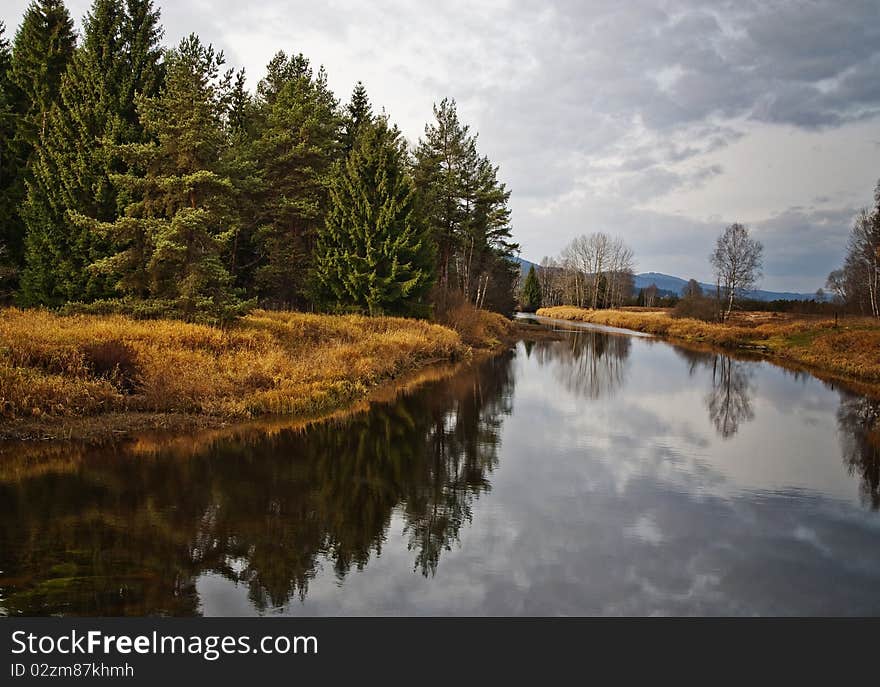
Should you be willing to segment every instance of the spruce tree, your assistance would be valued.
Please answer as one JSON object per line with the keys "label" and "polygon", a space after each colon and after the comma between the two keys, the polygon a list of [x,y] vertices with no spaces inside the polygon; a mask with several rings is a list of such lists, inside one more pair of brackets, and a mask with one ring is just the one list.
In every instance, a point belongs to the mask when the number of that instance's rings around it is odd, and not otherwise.
{"label": "spruce tree", "polygon": [[95,0],[84,21],[84,38],[61,82],[57,106],[50,111],[33,166],[24,213],[27,229],[27,266],[22,283],[24,302],[55,304],[73,300],[89,300],[113,294],[108,276],[88,269],[89,265],[107,256],[112,251],[106,240],[90,231],[87,226],[70,222],[71,211],[108,223],[118,217],[119,199],[109,177],[126,169],[119,155],[119,146],[146,140],[134,106],[135,95],[154,96],[161,79],[158,16],[149,0]]}
{"label": "spruce tree", "polygon": [[166,300],[177,312],[191,319],[206,315],[221,319],[235,313],[239,307],[224,256],[237,229],[233,180],[222,174],[222,158],[227,142],[225,122],[232,73],[219,74],[225,59],[210,46],[205,46],[192,34],[165,56],[166,81],[162,92],[154,97],[138,97],[138,115],[151,141],[124,146],[121,150],[129,165],[125,174],[114,175],[113,181],[131,199],[122,218],[106,223],[94,217],[76,216],[77,223],[91,231],[111,236],[119,250],[94,264],[95,270],[116,276],[118,290],[131,296]]}
{"label": "spruce tree", "polygon": [[11,53],[8,41],[5,36],[5,25],[0,21],[0,299],[4,300],[11,295],[21,258],[19,241],[20,237],[19,232],[13,231],[17,225],[20,179],[20,161],[14,139],[16,124],[16,101],[11,72]]}
{"label": "spruce tree", "polygon": [[522,294],[522,307],[525,312],[534,312],[541,307],[542,297],[541,287],[537,277],[534,265],[531,265],[523,285]]}
{"label": "spruce tree", "polygon": [[257,264],[254,276],[256,290],[262,301],[277,306],[304,305],[316,233],[325,218],[328,202],[327,182],[330,170],[337,158],[340,121],[337,101],[329,89],[323,68],[314,74],[307,60],[300,55],[288,59],[280,52],[269,65],[269,74],[260,84],[262,131],[253,146],[263,186],[256,205],[256,228],[253,239]]}
{"label": "spruce tree", "polygon": [[13,79],[22,96],[18,135],[32,148],[36,145],[45,126],[50,109],[56,100],[61,79],[74,53],[75,39],[72,20],[62,0],[34,0],[27,9],[14,41],[12,68]]}
{"label": "spruce tree", "polygon": [[[13,51],[3,78],[1,103],[3,138],[0,144],[0,240],[4,245],[10,265],[4,272],[18,274],[24,262],[25,228],[21,210],[26,194],[26,185],[39,136],[58,93],[58,84],[74,51],[75,43],[72,21],[61,0],[40,0],[29,5],[14,39]],[[14,286],[17,280],[13,278],[8,282]]]}
{"label": "spruce tree", "polygon": [[343,154],[347,156],[354,147],[358,133],[364,124],[370,124],[373,120],[373,111],[366,90],[362,82],[358,81],[352,93],[350,101],[346,106],[343,119],[342,142]]}
{"label": "spruce tree", "polygon": [[428,311],[425,299],[434,280],[434,246],[427,230],[414,211],[414,187],[407,172],[406,148],[399,131],[381,118],[361,130],[356,146],[344,164],[338,163],[331,185],[331,208],[317,241],[315,278],[317,288],[328,304],[340,309],[366,312],[372,315],[385,314],[426,315]]}

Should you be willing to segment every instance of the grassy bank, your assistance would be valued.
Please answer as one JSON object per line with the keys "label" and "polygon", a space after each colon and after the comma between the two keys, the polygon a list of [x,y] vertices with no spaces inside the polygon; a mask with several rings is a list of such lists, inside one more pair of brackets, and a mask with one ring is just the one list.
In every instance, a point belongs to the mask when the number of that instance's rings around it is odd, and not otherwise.
{"label": "grassy bank", "polygon": [[834,320],[785,318],[767,321],[761,318],[744,315],[729,324],[710,323],[686,318],[673,318],[665,311],[590,310],[565,306],[538,309],[538,316],[618,327],[684,341],[750,350],[826,372],[846,379],[873,384],[880,383],[880,324],[871,319],[846,319],[836,326]]}
{"label": "grassy bank", "polygon": [[226,329],[166,320],[143,321],[120,316],[61,316],[45,311],[6,309],[0,312],[0,435],[17,436],[16,426],[63,426],[63,422],[109,416],[131,415],[133,426],[139,426],[138,416],[150,418],[193,415],[234,420],[270,414],[312,414],[329,411],[357,400],[382,383],[432,363],[467,358],[476,348],[491,347],[509,330],[505,318],[484,312],[472,315],[466,341],[449,327],[416,320],[256,311]]}

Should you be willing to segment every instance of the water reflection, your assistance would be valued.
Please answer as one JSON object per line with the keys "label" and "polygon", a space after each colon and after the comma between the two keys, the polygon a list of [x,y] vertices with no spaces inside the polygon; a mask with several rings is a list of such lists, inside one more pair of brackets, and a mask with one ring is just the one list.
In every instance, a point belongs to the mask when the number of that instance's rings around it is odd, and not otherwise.
{"label": "water reflection", "polygon": [[860,490],[863,502],[874,510],[880,509],[880,401],[855,395],[842,389],[840,406],[837,414],[843,457],[850,474],[857,475],[860,479]]}
{"label": "water reflection", "polygon": [[247,588],[250,603],[258,612],[285,605],[292,597],[305,598],[322,560],[330,561],[339,580],[381,553],[393,512],[401,512],[415,568],[425,575],[435,574],[442,552],[452,548],[472,514],[472,501],[489,489],[489,475],[497,465],[501,417],[509,413],[513,389],[510,353],[449,381],[428,386],[408,398],[377,406],[348,420],[317,425],[307,432],[282,432],[261,441],[221,440],[202,452],[184,456],[131,456],[122,446],[108,451],[69,453],[54,468],[44,469],[48,456],[33,464],[24,453],[4,461],[0,480],[0,603],[7,614],[190,615],[199,612],[195,578],[209,570]]}
{"label": "water reflection", "polygon": [[536,341],[452,377],[432,381],[400,398],[375,403],[368,411],[303,428],[151,443],[149,439],[101,448],[26,445],[0,452],[0,614],[178,615],[247,613],[370,614],[705,614],[880,613],[880,402],[769,365],[653,340],[585,330],[556,341]]}
{"label": "water reflection", "polygon": [[538,342],[535,348],[536,359],[542,364],[552,366],[556,380],[572,393],[590,399],[610,397],[626,380],[627,362],[633,338],[625,335],[609,334],[600,331],[584,330],[570,333],[562,342],[544,341]]}
{"label": "water reflection", "polygon": [[753,362],[734,359],[730,356],[716,352],[708,352],[680,347],[676,347],[676,352],[689,362],[689,376],[694,377],[699,368],[711,370],[710,388],[705,398],[705,404],[712,422],[719,436],[726,439],[736,434],[743,422],[754,419],[754,412],[752,404],[752,388]]}

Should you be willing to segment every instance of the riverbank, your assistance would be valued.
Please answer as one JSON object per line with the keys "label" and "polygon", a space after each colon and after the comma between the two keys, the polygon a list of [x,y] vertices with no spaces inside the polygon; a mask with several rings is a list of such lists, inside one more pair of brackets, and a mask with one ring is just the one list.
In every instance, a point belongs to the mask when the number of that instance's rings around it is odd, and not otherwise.
{"label": "riverbank", "polygon": [[836,324],[834,320],[789,318],[778,321],[762,321],[752,318],[742,318],[734,324],[711,323],[687,318],[674,318],[666,311],[591,310],[567,306],[540,308],[536,314],[543,317],[611,326],[651,334],[659,337],[749,351],[797,365],[847,381],[873,385],[880,384],[880,324],[873,320],[849,317]]}
{"label": "riverbank", "polygon": [[225,329],[170,320],[136,320],[122,316],[60,316],[47,311],[7,309],[0,311],[0,437],[10,439],[94,438],[146,428],[183,429],[213,426],[268,415],[305,416],[328,413],[364,398],[378,387],[438,362],[460,361],[501,346],[514,327],[500,315],[480,311],[461,318],[461,334],[447,326],[404,318],[321,315],[257,310]]}

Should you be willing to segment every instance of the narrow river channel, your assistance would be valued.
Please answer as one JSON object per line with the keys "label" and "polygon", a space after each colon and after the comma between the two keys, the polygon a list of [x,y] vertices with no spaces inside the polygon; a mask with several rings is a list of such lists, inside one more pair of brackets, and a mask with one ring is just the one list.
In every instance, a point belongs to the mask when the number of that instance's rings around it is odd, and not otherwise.
{"label": "narrow river channel", "polygon": [[518,344],[508,352],[357,414],[298,430],[282,429],[231,436],[145,437],[104,446],[8,444],[0,452],[0,614],[177,615],[601,615],[880,614],[880,402],[773,365],[596,328],[568,326],[561,339]]}

